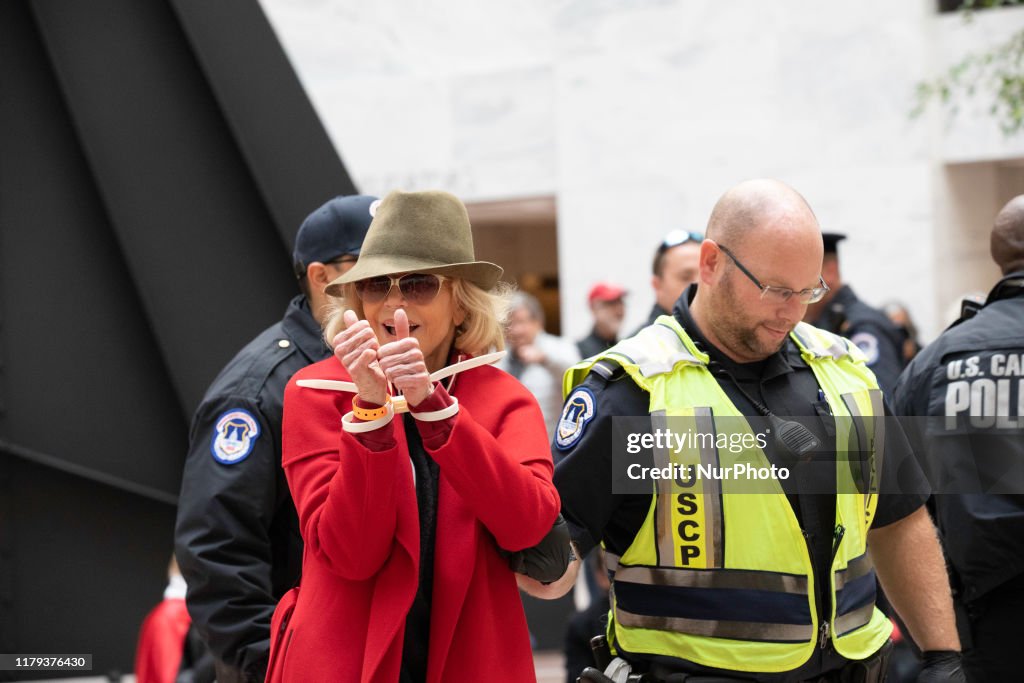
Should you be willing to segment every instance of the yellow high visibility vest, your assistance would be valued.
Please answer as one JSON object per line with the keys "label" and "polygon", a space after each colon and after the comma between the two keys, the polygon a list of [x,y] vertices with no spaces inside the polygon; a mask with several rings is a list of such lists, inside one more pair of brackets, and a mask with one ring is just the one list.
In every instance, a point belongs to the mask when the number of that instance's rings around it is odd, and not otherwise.
{"label": "yellow high visibility vest", "polygon": [[[612,579],[608,640],[617,650],[673,657],[724,670],[773,673],[798,669],[828,637],[838,653],[850,659],[864,659],[878,650],[891,634],[891,624],[875,606],[875,571],[866,551],[867,534],[875,512],[884,441],[884,412],[880,390],[859,349],[842,338],[801,322],[791,335],[815,375],[836,420],[836,533],[830,579],[831,613],[827,623],[819,624],[809,546],[778,480],[768,479],[752,494],[749,482],[715,478],[663,479],[653,482],[652,503],[641,529],[621,557],[607,557]],[[582,381],[596,362],[608,358],[623,368],[637,385],[649,393],[653,425],[675,424],[677,433],[684,424],[701,434],[716,434],[716,421],[731,430],[752,429],[707,369],[708,356],[700,351],[672,316],[662,316],[652,325],[600,355],[567,370],[563,387],[566,394]],[[771,467],[757,441],[739,452],[715,447],[715,438],[673,451],[654,449],[654,466],[683,465]]]}

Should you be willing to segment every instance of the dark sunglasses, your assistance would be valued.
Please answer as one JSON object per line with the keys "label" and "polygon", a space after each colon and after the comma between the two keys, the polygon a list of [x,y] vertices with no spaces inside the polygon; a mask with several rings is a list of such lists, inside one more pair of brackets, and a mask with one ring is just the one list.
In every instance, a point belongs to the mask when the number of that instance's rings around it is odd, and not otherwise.
{"label": "dark sunglasses", "polygon": [[419,305],[430,303],[437,295],[444,277],[435,274],[412,273],[397,277],[388,275],[369,278],[355,282],[355,290],[358,297],[365,303],[378,303],[385,300],[389,295],[393,286],[397,284],[402,297],[409,303]]}

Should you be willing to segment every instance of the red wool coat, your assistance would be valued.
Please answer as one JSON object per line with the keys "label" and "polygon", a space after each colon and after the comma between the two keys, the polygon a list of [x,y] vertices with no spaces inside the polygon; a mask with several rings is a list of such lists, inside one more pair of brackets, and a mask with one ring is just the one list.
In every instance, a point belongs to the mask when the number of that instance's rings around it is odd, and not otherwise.
{"label": "red wool coat", "polygon": [[[412,468],[400,416],[392,422],[397,445],[387,451],[371,452],[341,428],[340,417],[351,409],[352,394],[298,387],[296,381],[303,378],[348,380],[340,363],[333,357],[299,371],[286,388],[283,421],[283,464],[298,513],[305,549],[301,590],[286,630],[275,634],[268,681],[395,683],[399,676],[405,617],[418,588],[419,526]],[[550,529],[561,505],[552,481],[552,465],[543,418],[535,399],[512,376],[486,365],[458,375],[451,394],[459,399],[459,411],[446,444],[428,453],[439,465],[438,503],[427,683],[449,683],[487,681],[517,683],[535,680],[527,628],[515,578],[497,551],[497,545],[512,551],[536,545]]]}

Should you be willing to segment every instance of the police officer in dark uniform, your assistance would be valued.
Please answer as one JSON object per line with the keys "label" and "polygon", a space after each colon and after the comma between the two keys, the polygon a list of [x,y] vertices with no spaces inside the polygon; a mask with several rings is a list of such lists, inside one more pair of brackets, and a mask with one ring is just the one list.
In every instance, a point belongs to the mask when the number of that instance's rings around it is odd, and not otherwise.
{"label": "police officer in dark uniform", "polygon": [[1024,614],[1024,427],[1024,194],[1010,201],[997,216],[991,236],[991,253],[1004,276],[995,286],[982,306],[967,301],[963,317],[916,357],[900,377],[894,394],[896,414],[929,418],[908,420],[910,438],[921,441],[926,467],[935,484],[934,511],[954,577],[961,618],[961,639],[965,646],[964,663],[970,682],[1020,680],[1021,619]]}
{"label": "police officer in dark uniform", "polygon": [[805,320],[818,327],[849,338],[865,353],[868,365],[874,373],[883,392],[888,396],[894,387],[899,374],[905,366],[903,348],[905,336],[882,311],[870,306],[859,299],[848,284],[843,283],[838,262],[838,243],[847,237],[840,233],[823,233],[825,252],[821,275],[831,290],[822,301],[809,307]]}
{"label": "police officer in dark uniform", "polygon": [[[885,647],[863,660],[851,661],[837,653],[828,626],[831,604],[829,584],[832,562],[845,534],[836,524],[836,459],[832,412],[815,375],[793,338],[774,328],[795,326],[803,311],[781,302],[812,301],[821,295],[820,289],[795,290],[765,285],[759,278],[789,278],[791,272],[819,272],[805,263],[817,224],[802,198],[784,184],[753,180],[729,191],[715,207],[701,252],[700,292],[707,288],[699,317],[697,312],[698,285],[691,286],[675,304],[673,320],[708,358],[705,366],[729,402],[754,425],[758,417],[781,416],[800,421],[825,459],[826,468],[796,465],[790,445],[768,441],[763,451],[773,465],[793,467],[794,476],[779,483],[806,540],[805,550],[810,557],[820,629],[816,646],[803,664],[782,673],[757,673],[757,661],[744,662],[744,671],[708,666],[663,653],[617,649],[636,671],[650,671],[656,681],[682,674],[717,677],[709,680],[804,681],[881,681]],[[626,416],[641,417],[651,430],[654,401],[676,401],[669,393],[648,394],[612,356],[599,360],[567,398],[554,445],[562,459],[554,474],[571,534],[581,557],[603,542],[615,590],[627,588],[614,581],[616,566],[636,545],[665,522],[655,514],[650,490],[631,492],[622,471],[620,431],[638,423],[615,422]],[[929,487],[900,429],[886,429],[879,488],[883,492],[906,491],[906,495],[880,495],[871,529],[872,558],[927,648],[925,667],[919,681],[963,681],[945,573],[924,507]],[[772,621],[755,591],[738,598],[716,597],[717,589],[699,595],[703,580],[689,588],[667,584],[658,600],[652,591],[643,607],[661,626],[625,624],[665,632],[697,633],[693,620]],[[773,227],[800,222],[804,241],[773,253]],[[725,550],[753,532],[727,526],[721,531],[703,530]],[[627,459],[644,467],[656,462],[652,448],[642,447]],[[784,310],[796,320],[770,320],[762,333],[757,318]],[[723,560],[701,578],[712,580],[716,571],[728,581],[728,549]],[[665,636],[636,632],[636,642],[649,638],[654,651]],[[660,569],[666,555],[660,555],[654,589],[674,571]],[[762,262],[757,270],[739,264],[740,252]],[[873,603],[873,577],[859,600],[865,605]],[[748,244],[749,249],[726,256],[726,245]],[[785,218],[760,224],[757,211]],[[932,592],[928,607],[922,606],[918,592]],[[728,418],[715,417],[717,428],[728,429]],[[685,382],[705,382],[697,374],[686,376]],[[672,326],[659,323],[661,340]],[[764,301],[769,289],[778,302]],[[677,361],[668,372],[682,372]],[[630,360],[629,348],[618,357]],[[774,255],[778,265],[766,266]]]}
{"label": "police officer in dark uniform", "polygon": [[333,198],[310,215],[299,228],[292,258],[301,293],[290,302],[283,319],[257,336],[228,363],[209,388],[193,419],[176,524],[175,552],[187,586],[187,605],[194,625],[214,655],[218,683],[263,681],[266,674],[272,613],[280,596],[297,583],[303,557],[296,513],[281,466],[281,421],[284,388],[295,371],[331,355],[322,338],[321,327],[327,301],[323,288],[354,265],[378,200],[368,195]]}
{"label": "police officer in dark uniform", "polygon": [[636,334],[642,327],[652,324],[659,316],[669,314],[675,302],[686,288],[696,280],[699,246],[705,237],[699,232],[676,229],[667,233],[657,248],[652,263],[651,285],[655,295],[655,301],[644,324],[630,334]]}

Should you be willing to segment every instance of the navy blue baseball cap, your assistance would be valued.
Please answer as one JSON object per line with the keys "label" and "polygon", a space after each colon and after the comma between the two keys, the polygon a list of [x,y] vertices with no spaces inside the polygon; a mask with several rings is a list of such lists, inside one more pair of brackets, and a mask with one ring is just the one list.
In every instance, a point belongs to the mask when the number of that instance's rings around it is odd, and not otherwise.
{"label": "navy blue baseball cap", "polygon": [[293,255],[293,266],[296,277],[302,280],[310,263],[315,262],[327,263],[345,256],[358,256],[365,236],[368,230],[379,202],[378,197],[365,195],[337,196],[317,209],[304,220],[297,233]]}
{"label": "navy blue baseball cap", "polygon": [[824,253],[829,254],[838,254],[838,243],[847,238],[846,234],[834,232],[824,232],[822,234],[824,249]]}

